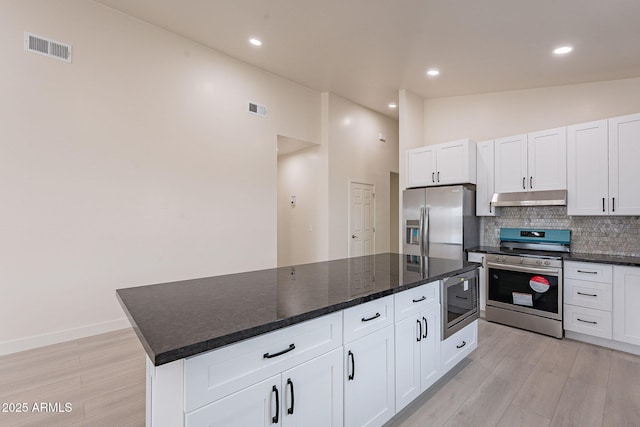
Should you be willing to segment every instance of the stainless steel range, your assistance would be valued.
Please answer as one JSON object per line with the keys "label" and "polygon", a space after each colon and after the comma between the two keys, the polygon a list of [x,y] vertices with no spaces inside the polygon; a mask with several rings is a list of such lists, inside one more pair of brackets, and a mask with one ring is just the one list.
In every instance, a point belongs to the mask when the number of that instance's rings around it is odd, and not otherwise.
{"label": "stainless steel range", "polygon": [[486,320],[501,323],[559,338],[563,337],[562,316],[562,305],[563,287],[562,254],[570,252],[570,230],[501,228],[500,233],[500,250],[487,255],[487,287]]}

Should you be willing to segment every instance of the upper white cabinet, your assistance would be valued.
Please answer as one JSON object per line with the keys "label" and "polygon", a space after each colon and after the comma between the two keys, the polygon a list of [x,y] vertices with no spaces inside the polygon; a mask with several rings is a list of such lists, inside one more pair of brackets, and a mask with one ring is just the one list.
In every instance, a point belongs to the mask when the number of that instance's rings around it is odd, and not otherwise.
{"label": "upper white cabinet", "polygon": [[503,138],[496,139],[494,143],[495,155],[495,192],[502,193],[513,192],[567,189],[566,174],[566,161],[567,157],[566,146],[566,127]]}
{"label": "upper white cabinet", "polygon": [[470,183],[476,183],[476,146],[474,141],[465,139],[447,143],[418,148],[407,151],[407,187],[418,187]]}
{"label": "upper white cabinet", "polygon": [[491,206],[491,199],[495,191],[494,170],[494,141],[490,140],[477,143],[477,172],[476,195],[476,216],[495,216],[496,212],[496,208]]}
{"label": "upper white cabinet", "polygon": [[567,172],[568,193],[567,208],[568,215],[640,215],[640,193],[637,188],[640,177],[640,169],[637,165],[640,158],[640,113],[627,116],[585,123],[568,127],[567,149],[568,153]]}

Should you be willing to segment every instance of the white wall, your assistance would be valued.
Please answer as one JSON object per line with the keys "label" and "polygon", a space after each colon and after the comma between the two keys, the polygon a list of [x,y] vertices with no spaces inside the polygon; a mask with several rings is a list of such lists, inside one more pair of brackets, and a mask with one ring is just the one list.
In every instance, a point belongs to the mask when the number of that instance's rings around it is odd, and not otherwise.
{"label": "white wall", "polygon": [[[329,143],[329,258],[334,259],[348,257],[348,224],[349,180],[373,184],[376,192],[375,207],[376,233],[375,238],[375,253],[381,253],[390,251],[389,223],[390,171],[398,171],[398,122],[392,119],[367,109],[333,94],[329,94],[323,104],[328,121],[327,136]],[[379,141],[379,133],[385,134],[386,142]]]}
{"label": "white wall", "polygon": [[424,100],[424,145],[430,145],[463,138],[469,138],[479,141],[584,122],[640,112],[640,78],[628,79],[582,84],[550,87],[534,89]]}
{"label": "white wall", "polygon": [[[0,195],[0,279],[2,307],[0,311],[0,354],[126,326],[127,322],[114,294],[117,288],[276,266],[276,134],[314,142],[320,142],[320,94],[97,4],[81,0],[24,0],[0,2],[0,51],[4,53],[0,70]],[[72,65],[22,51],[24,30],[74,45]],[[268,106],[267,119],[245,113],[248,99]]]}

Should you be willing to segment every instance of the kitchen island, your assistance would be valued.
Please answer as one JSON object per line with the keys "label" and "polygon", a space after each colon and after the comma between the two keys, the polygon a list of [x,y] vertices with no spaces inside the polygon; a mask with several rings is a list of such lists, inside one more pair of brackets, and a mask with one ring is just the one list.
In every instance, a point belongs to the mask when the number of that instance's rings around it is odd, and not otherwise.
{"label": "kitchen island", "polygon": [[[409,316],[416,310],[432,314],[433,322],[429,325],[427,313],[411,325],[418,335],[416,342],[432,342],[440,357],[440,281],[451,276],[475,270],[479,265],[465,261],[416,257],[388,253],[360,257],[117,290],[117,296],[147,354],[147,424],[157,426],[243,424],[238,416],[249,416],[252,410],[270,424],[287,424],[285,415],[312,413],[311,419],[323,419],[325,406],[318,404],[318,397],[305,398],[303,385],[298,386],[282,375],[309,364],[310,382],[319,390],[329,390],[329,425],[353,425],[378,419],[380,424],[396,413],[395,354],[399,352],[394,338],[400,311]],[[349,401],[346,383],[343,397],[343,381],[360,382],[368,365],[379,359],[387,386],[381,418],[357,418],[364,409],[343,410]],[[465,350],[448,358],[448,369],[476,346],[477,321],[443,341],[441,345],[466,337],[459,345]],[[368,345],[366,340],[371,341],[371,351],[380,353],[365,361],[350,345]],[[260,404],[235,410],[252,393],[257,393]],[[412,296],[417,308],[404,310],[401,296]],[[445,374],[439,370],[431,380]],[[219,415],[228,409],[231,415]],[[313,363],[322,365],[318,371]]]}

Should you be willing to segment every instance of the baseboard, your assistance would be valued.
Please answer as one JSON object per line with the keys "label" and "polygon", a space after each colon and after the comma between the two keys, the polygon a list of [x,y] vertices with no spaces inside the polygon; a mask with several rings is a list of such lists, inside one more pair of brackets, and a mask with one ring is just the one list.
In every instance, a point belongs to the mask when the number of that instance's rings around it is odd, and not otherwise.
{"label": "baseboard", "polygon": [[0,342],[0,356],[19,352],[31,349],[68,341],[130,327],[130,324],[126,317],[112,321],[93,324],[81,327],[32,336],[15,340]]}
{"label": "baseboard", "polygon": [[587,343],[609,348],[620,351],[630,353],[637,355],[640,355],[640,346],[630,344],[621,342],[588,335],[571,331],[565,330],[565,338],[574,339],[572,340],[582,341]]}

